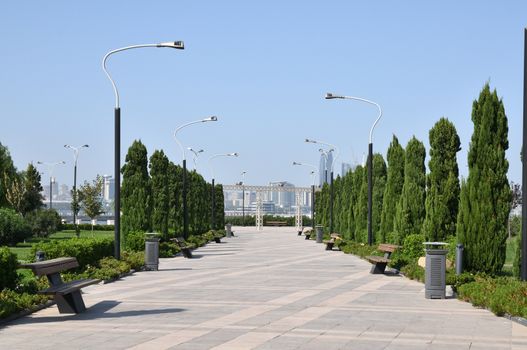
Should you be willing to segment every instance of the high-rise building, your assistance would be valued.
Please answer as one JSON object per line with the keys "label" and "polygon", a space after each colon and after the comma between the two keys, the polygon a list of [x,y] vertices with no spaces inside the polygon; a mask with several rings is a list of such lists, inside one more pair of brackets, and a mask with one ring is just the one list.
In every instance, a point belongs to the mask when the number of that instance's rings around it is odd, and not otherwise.
{"label": "high-rise building", "polygon": [[349,163],[342,162],[341,167],[341,177],[344,177],[348,172],[352,171],[354,167]]}
{"label": "high-rise building", "polygon": [[327,181],[326,162],[326,155],[323,153],[321,153],[319,165],[319,187],[322,187]]}
{"label": "high-rise building", "polygon": [[114,199],[115,187],[115,181],[112,176],[107,175],[103,175],[103,199],[106,201],[111,201]]}

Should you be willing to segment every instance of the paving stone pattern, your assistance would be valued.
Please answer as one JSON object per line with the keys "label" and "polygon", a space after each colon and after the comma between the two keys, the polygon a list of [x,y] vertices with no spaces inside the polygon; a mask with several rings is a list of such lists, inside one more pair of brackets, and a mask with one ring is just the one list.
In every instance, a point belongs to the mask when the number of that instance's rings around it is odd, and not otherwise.
{"label": "paving stone pattern", "polygon": [[195,259],[182,258],[161,259],[159,271],[136,273],[117,282],[84,288],[84,298],[88,311],[78,315],[60,315],[55,305],[15,321],[0,328],[0,349],[189,349],[237,350],[242,349],[304,349],[309,350],[362,349],[527,349],[527,328],[455,299],[439,300],[425,300],[423,284],[398,276],[370,275],[370,263],[337,251],[326,251],[324,245],[298,237],[292,228],[265,228],[263,232],[256,232],[254,228],[236,227],[236,237],[223,239],[221,244],[211,243],[193,252]]}

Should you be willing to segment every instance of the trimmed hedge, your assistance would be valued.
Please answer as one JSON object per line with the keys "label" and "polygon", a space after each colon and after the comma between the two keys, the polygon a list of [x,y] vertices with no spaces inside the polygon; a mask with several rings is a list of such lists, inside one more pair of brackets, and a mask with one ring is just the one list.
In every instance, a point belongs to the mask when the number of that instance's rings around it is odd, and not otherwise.
{"label": "trimmed hedge", "polygon": [[[93,230],[100,231],[114,231],[114,225],[93,225]],[[80,224],[78,225],[79,230],[88,230],[92,231],[92,225],[90,224]],[[70,223],[66,224],[62,224],[62,230],[75,230],[76,226],[74,224],[68,224]]]}
{"label": "trimmed hedge", "polygon": [[56,240],[48,242],[34,244],[31,250],[31,256],[33,260],[36,252],[37,251],[44,251],[46,255],[46,259],[50,259],[62,257],[76,257],[79,264],[79,270],[83,270],[89,265],[96,266],[100,259],[114,255],[114,241],[110,238],[72,238],[65,240]]}

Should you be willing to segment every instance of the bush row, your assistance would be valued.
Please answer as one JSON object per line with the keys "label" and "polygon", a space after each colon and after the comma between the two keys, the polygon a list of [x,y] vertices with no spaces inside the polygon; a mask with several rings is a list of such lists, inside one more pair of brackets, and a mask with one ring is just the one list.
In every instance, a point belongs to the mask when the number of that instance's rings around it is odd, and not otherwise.
{"label": "bush row", "polygon": [[[93,225],[93,230],[100,231],[114,231],[114,225]],[[68,224],[62,224],[62,230],[75,230],[76,226],[77,225],[75,225],[71,223],[66,223]],[[92,230],[92,225],[90,224],[79,224],[77,227],[81,230]]]}
{"label": "bush row", "polygon": [[[245,227],[246,226],[256,226],[255,220],[255,216],[251,216],[245,215],[245,221],[243,217],[237,216],[229,216],[225,217],[225,223],[229,223],[235,226],[243,226],[245,222]],[[288,226],[294,226],[296,225],[295,221],[295,217],[286,217],[270,215],[263,215],[263,223],[265,227],[268,221],[286,221]],[[311,226],[311,218],[307,217],[308,216],[303,216],[303,227]]]}

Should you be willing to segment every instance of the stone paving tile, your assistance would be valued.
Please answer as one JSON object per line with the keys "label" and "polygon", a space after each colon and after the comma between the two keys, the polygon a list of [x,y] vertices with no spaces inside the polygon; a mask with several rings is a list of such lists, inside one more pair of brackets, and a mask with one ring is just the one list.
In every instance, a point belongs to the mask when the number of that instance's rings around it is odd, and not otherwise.
{"label": "stone paving tile", "polygon": [[197,259],[173,258],[160,260],[160,271],[136,273],[115,283],[86,287],[84,297],[88,311],[79,315],[60,315],[55,306],[15,321],[0,329],[0,349],[18,350],[33,349],[217,349],[276,349],[280,350],[299,349],[478,349],[527,349],[527,328],[455,299],[439,300],[425,300],[423,284],[398,276],[371,275],[369,262],[335,251],[325,251],[323,245],[303,240],[292,228],[267,228],[262,232],[240,227],[235,229],[238,237],[226,239],[220,244],[210,244],[195,251]]}

